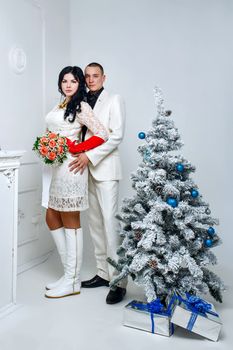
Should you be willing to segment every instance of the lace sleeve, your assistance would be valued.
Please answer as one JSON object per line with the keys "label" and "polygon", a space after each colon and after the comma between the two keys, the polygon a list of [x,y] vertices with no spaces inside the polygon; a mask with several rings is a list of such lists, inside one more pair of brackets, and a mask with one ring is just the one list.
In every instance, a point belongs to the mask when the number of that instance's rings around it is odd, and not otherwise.
{"label": "lace sleeve", "polygon": [[99,137],[106,141],[108,140],[108,133],[105,127],[104,126],[94,114],[93,110],[91,108],[87,103],[83,102],[81,102],[81,112],[77,114],[78,121],[83,125],[86,125],[87,127],[93,134],[94,135]]}

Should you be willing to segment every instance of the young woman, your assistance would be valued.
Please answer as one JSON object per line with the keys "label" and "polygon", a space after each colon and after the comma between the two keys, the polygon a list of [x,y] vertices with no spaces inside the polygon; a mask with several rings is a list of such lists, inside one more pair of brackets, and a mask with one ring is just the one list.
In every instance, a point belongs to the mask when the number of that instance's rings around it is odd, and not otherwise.
{"label": "young woman", "polygon": [[[68,166],[72,159],[72,153],[82,152],[98,146],[108,139],[108,134],[105,128],[94,115],[90,106],[84,101],[86,94],[86,90],[85,79],[82,70],[78,67],[67,66],[60,72],[58,80],[58,87],[61,94],[65,97],[63,102],[46,115],[46,126],[48,130],[66,137],[70,153],[64,163],[52,169],[52,178],[49,191],[49,198],[48,207],[46,215],[46,221],[56,245],[64,267],[64,276],[57,281],[46,286],[47,291],[45,296],[49,298],[57,298],[80,293],[80,271],[82,262],[83,240],[83,233],[80,224],[80,212],[88,208],[88,170],[87,168],[82,172],[75,173],[70,171]],[[83,124],[92,132],[93,136],[86,141],[79,143],[81,131]]]}

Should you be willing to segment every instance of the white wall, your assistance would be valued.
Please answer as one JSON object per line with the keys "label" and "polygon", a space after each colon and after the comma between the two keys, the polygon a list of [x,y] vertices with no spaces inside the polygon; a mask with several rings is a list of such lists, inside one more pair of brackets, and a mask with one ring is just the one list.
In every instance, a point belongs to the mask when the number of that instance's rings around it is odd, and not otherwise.
{"label": "white wall", "polygon": [[42,9],[45,22],[45,93],[45,104],[46,114],[60,98],[57,85],[58,75],[63,67],[70,65],[71,56],[70,55],[70,46],[71,42],[70,35],[70,0],[38,0],[39,3]]}
{"label": "white wall", "polygon": [[[61,0],[54,1],[50,0],[45,1],[23,0],[8,0],[7,2],[0,0],[0,25],[1,37],[0,46],[1,52],[0,61],[1,85],[0,83],[1,99],[0,130],[0,144],[3,149],[23,149],[27,151],[23,158],[19,176],[19,236],[18,263],[20,271],[40,261],[54,246],[44,222],[44,213],[40,205],[41,189],[41,175],[40,162],[31,151],[34,138],[44,130],[44,114],[55,102],[59,95],[57,91],[57,77],[60,69],[70,61],[69,1]],[[15,46],[22,47],[27,56],[27,63],[25,71],[21,74],[17,74],[11,69],[8,58],[10,50]],[[0,203],[0,215],[5,215],[2,207],[5,203]]]}
{"label": "white wall", "polygon": [[[11,0],[7,2],[0,0],[1,13],[0,28],[2,34],[0,43],[1,53],[0,59],[1,85],[0,144],[2,148],[13,149],[27,149],[26,163],[32,159],[30,132],[40,133],[43,129],[42,107],[46,113],[59,97],[57,90],[57,75],[62,67],[71,64],[83,66],[92,61],[98,61],[104,65],[107,76],[106,88],[125,97],[127,108],[127,123],[125,139],[121,147],[121,151],[124,170],[124,179],[121,184],[121,198],[132,193],[129,173],[136,169],[140,160],[136,150],[140,142],[137,137],[138,131],[147,130],[155,113],[153,94],[153,85],[158,84],[164,91],[167,108],[172,109],[174,118],[185,143],[184,153],[197,167],[195,178],[203,195],[210,204],[214,215],[221,219],[220,231],[225,243],[216,250],[221,264],[230,265],[232,239],[231,226],[231,215],[233,191],[231,183],[232,165],[232,142],[231,135],[232,131],[231,104],[233,52],[232,36],[233,28],[233,2],[229,0],[146,0],[142,1],[122,0],[115,1],[111,0],[86,1],[74,0]],[[44,35],[44,69],[42,55],[38,60],[38,70],[30,73],[30,79],[20,82],[25,76],[14,75],[8,66],[8,53],[12,45],[24,41],[20,39],[20,33],[25,33],[28,40],[27,54],[36,60],[35,53],[40,50],[38,42],[34,36],[35,31],[40,37]],[[43,215],[40,219],[40,233],[33,245],[29,244],[19,257],[19,264],[24,264],[48,252],[53,246],[44,224]],[[21,191],[25,189],[23,184],[33,182],[33,186],[37,183],[38,191],[35,197],[28,200],[28,209],[32,209],[30,203],[40,200],[40,181],[39,172],[34,169],[24,173]],[[41,12],[41,23],[37,29],[35,23],[23,10],[31,6]],[[90,240],[86,239],[85,262],[89,261],[94,265]],[[29,212],[29,216],[20,219],[30,221],[35,214]],[[35,113],[25,113],[28,104]],[[45,85],[41,90],[38,86],[41,82]],[[26,141],[20,135],[26,132]],[[86,228],[86,219],[84,215],[83,223]]]}
{"label": "white wall", "polygon": [[147,131],[155,112],[152,87],[157,84],[163,89],[167,108],[173,110],[173,117],[185,143],[184,154],[197,168],[195,178],[204,197],[210,204],[213,215],[220,218],[220,234],[224,240],[224,245],[216,249],[220,264],[229,265],[233,242],[231,226],[232,201],[233,193],[231,180],[233,168],[232,161],[232,122],[233,44],[232,40],[233,28],[233,2],[229,0],[146,0],[142,1],[126,0],[117,0],[81,1],[71,0],[71,48],[72,64],[83,66],[92,61],[101,62],[105,68],[107,77],[106,88],[124,96],[127,108],[127,122],[125,139],[121,148],[124,171],[124,179],[121,184],[121,198],[132,193],[129,173],[137,168],[139,160],[136,149],[140,142],[137,138],[138,131]]}

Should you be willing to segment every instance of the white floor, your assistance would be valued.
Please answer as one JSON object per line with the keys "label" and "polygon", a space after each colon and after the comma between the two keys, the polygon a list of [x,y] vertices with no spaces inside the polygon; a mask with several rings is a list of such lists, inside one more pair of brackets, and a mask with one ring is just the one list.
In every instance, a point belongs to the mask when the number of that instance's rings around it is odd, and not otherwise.
{"label": "white floor", "polygon": [[[141,349],[152,350],[195,350],[200,346],[206,349],[220,349],[225,350],[232,349],[233,337],[233,328],[232,313],[233,303],[230,299],[231,288],[224,294],[224,304],[215,303],[224,325],[218,342],[213,342],[179,328],[171,338],[160,336],[122,326],[123,306],[133,299],[141,299],[141,292],[130,282],[125,301],[112,306],[105,304],[105,299],[108,289],[104,287],[93,289],[83,289],[80,295],[54,300],[44,298],[44,285],[59,274],[60,267],[55,253],[46,262],[18,276],[18,303],[20,307],[15,311],[0,320],[0,350],[71,350],[86,349],[103,350],[107,349],[114,350],[137,350]],[[83,278],[92,277],[92,273],[84,271]]]}

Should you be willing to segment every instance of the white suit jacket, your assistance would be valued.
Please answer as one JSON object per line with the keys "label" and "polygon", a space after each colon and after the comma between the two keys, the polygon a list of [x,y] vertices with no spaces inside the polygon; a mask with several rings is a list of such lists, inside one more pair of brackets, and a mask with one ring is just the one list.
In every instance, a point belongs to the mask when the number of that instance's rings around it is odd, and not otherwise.
{"label": "white suit jacket", "polygon": [[[110,95],[107,91],[103,90],[97,100],[93,110],[95,115],[107,129],[109,133],[109,139],[103,144],[93,149],[86,152],[86,154],[90,161],[89,166],[89,171],[94,178],[99,181],[120,180],[122,177],[121,165],[118,147],[122,140],[124,135],[125,123],[125,107],[123,99],[118,95]],[[93,135],[88,130],[85,139],[87,139]]]}

